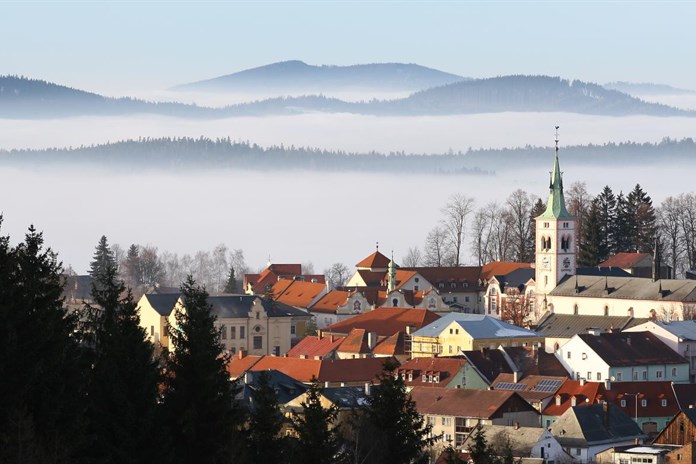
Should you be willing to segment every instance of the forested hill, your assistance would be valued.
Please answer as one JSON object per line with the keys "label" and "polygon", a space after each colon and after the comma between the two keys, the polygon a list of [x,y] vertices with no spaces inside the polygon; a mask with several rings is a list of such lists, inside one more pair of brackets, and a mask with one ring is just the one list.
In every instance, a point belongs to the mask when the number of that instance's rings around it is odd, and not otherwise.
{"label": "forested hill", "polygon": [[608,89],[617,90],[632,95],[658,96],[659,95],[691,95],[696,94],[696,91],[687,89],[677,88],[665,84],[645,83],[635,83],[618,81],[605,84],[602,86]]}
{"label": "forested hill", "polygon": [[[229,139],[185,138],[149,138],[75,148],[39,150],[0,150],[0,166],[28,167],[35,168],[60,166],[69,167],[101,167],[130,171],[149,169],[162,171],[185,170],[242,169],[271,171],[312,170],[321,171],[444,174],[487,174],[524,168],[549,168],[554,151],[548,147],[530,147],[507,149],[470,150],[466,152],[439,154],[371,153],[354,153],[298,147],[275,146],[266,148],[246,142],[236,142]],[[696,144],[692,138],[677,141],[666,139],[657,144],[646,144],[629,143],[564,147],[562,153],[564,166],[602,166],[631,164],[635,166],[678,162],[691,165],[696,161]]]}
{"label": "forested hill", "polygon": [[599,85],[544,76],[509,76],[458,82],[417,92],[405,98],[390,100],[373,100],[365,102],[346,102],[338,99],[319,96],[268,99],[216,109],[176,103],[156,103],[127,98],[114,99],[46,82],[11,76],[0,77],[0,118],[53,118],[66,116],[151,114],[193,118],[220,118],[242,116],[290,115],[311,112],[401,116],[469,114],[500,112],[566,112],[586,114],[618,116],[635,115],[670,116],[696,116],[696,112],[678,109],[655,103],[648,103],[615,90],[608,90]]}
{"label": "forested hill", "polygon": [[464,77],[415,64],[397,63],[384,63],[362,64],[347,66],[316,66],[295,60],[274,63],[206,80],[176,86],[173,90],[194,91],[278,91],[282,93],[301,91],[315,93],[340,90],[365,89],[400,91],[415,91],[463,80]]}

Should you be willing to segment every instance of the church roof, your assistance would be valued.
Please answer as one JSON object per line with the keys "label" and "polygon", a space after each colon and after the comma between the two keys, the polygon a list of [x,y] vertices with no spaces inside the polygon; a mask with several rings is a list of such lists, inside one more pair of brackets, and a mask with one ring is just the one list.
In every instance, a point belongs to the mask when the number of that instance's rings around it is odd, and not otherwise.
{"label": "church roof", "polygon": [[636,300],[671,301],[678,302],[696,302],[696,281],[692,280],[661,279],[654,282],[651,278],[590,276],[579,275],[581,276],[567,276],[549,294],[553,296],[564,296]]}
{"label": "church roof", "polygon": [[389,265],[390,259],[378,251],[376,251],[356,264],[356,268],[380,269],[382,268],[386,269]]}
{"label": "church roof", "polygon": [[545,211],[538,218],[551,219],[572,219],[573,217],[567,210],[565,204],[563,190],[562,174],[560,170],[558,156],[558,149],[556,146],[556,152],[554,160],[554,165],[551,177],[549,189],[550,189]]}

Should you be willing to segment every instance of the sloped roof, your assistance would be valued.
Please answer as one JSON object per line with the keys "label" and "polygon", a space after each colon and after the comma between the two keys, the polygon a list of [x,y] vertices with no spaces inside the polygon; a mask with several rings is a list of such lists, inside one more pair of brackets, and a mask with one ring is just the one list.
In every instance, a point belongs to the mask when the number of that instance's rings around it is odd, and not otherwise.
{"label": "sloped roof", "polygon": [[231,378],[235,379],[241,376],[245,372],[250,369],[263,358],[263,356],[249,355],[244,355],[241,351],[239,354],[230,359],[227,365],[227,370]]}
{"label": "sloped roof", "polygon": [[575,271],[575,275],[600,276],[627,277],[632,277],[632,274],[618,267],[578,267]]}
{"label": "sloped roof", "polygon": [[345,336],[337,351],[341,352],[359,354],[367,354],[371,351],[368,345],[368,334],[364,329],[354,328]]}
{"label": "sloped roof", "polygon": [[324,337],[314,336],[306,336],[303,338],[287,352],[287,356],[299,358],[305,356],[310,359],[312,359],[317,356],[324,357],[328,356],[335,351],[339,345],[343,342],[344,337],[329,335]]}
{"label": "sloped roof", "polygon": [[495,379],[491,385],[494,389],[521,392],[536,392],[541,394],[540,398],[551,396],[556,394],[566,380],[568,380],[567,376],[543,376],[531,375],[525,376],[514,383],[514,374],[506,373],[500,373]]}
{"label": "sloped roof", "polygon": [[254,356],[247,356],[241,359],[237,357],[233,358],[228,365],[228,371],[233,378],[237,377],[245,371],[240,372],[242,365],[249,366],[245,370],[251,369],[252,371],[275,369],[299,381],[309,383],[314,378],[321,382],[372,382],[379,376],[383,369],[385,358],[368,358],[325,360],[306,359],[285,357],[265,356],[258,357]]}
{"label": "sloped roof", "polygon": [[[330,387],[322,389],[322,395],[329,400],[340,409],[344,409],[352,410],[367,407],[369,395],[365,391],[365,387],[359,386],[348,386],[346,387]],[[379,386],[371,386],[371,388],[379,388]]]}
{"label": "sloped roof", "polygon": [[[295,280],[285,281],[281,280],[276,283],[272,289],[273,294],[276,301],[292,306],[306,308],[321,294],[326,291],[326,286],[320,283]],[[286,286],[284,282],[289,282]]]}
{"label": "sloped roof", "polygon": [[502,350],[508,354],[517,368],[521,371],[524,376],[530,375],[545,376],[567,377],[567,372],[560,361],[556,357],[553,353],[546,353],[543,348],[529,347],[504,347]]}
{"label": "sloped roof", "polygon": [[[502,442],[501,438],[508,441],[512,450],[513,456],[529,456],[532,450],[547,429],[540,427],[520,427],[497,425],[480,425],[481,429],[486,439],[487,443],[492,444],[498,442]],[[475,434],[469,434],[461,447],[465,448],[472,446]]]}
{"label": "sloped roof", "polygon": [[[601,394],[600,398],[611,402],[630,416],[636,416],[635,401],[635,397],[628,394],[638,393],[638,408],[637,413],[638,417],[671,417],[678,413],[680,409],[672,387],[672,382],[666,381],[634,381],[632,382],[624,382],[620,384],[613,383],[610,389],[605,391]],[[621,400],[626,400],[626,406],[621,408]],[[667,400],[666,406],[662,406],[662,400]],[[642,405],[641,400],[646,400],[646,406]]]}
{"label": "sloped roof", "polygon": [[346,334],[355,328],[360,328],[370,332],[375,332],[379,335],[386,336],[390,336],[399,331],[406,332],[408,326],[418,329],[440,318],[440,316],[431,311],[425,309],[411,308],[378,308],[355,316],[327,327],[323,331],[327,333]]}
{"label": "sloped roof", "polygon": [[602,316],[562,314],[547,312],[540,318],[535,330],[541,336],[549,338],[570,338],[576,334],[587,333],[590,328],[598,329],[600,332],[621,331],[648,321],[648,319],[638,318],[634,318],[630,316]]}
{"label": "sloped roof", "polygon": [[[479,282],[482,270],[482,266],[460,266],[458,267],[423,267],[401,268],[417,272],[419,274],[431,284],[437,287],[441,282],[446,284],[455,283],[459,284],[456,290],[460,291],[463,287],[460,285],[467,282],[466,290],[475,291],[481,288]],[[449,284],[442,290],[450,290]]]}
{"label": "sloped roof", "polygon": [[[453,377],[467,365],[467,360],[463,357],[419,357],[407,361],[398,368],[397,372],[406,374],[411,372],[413,380],[409,381],[407,377],[405,381],[407,386],[443,387],[452,381]],[[422,376],[437,373],[439,382],[423,382]]]}
{"label": "sloped roof", "polygon": [[386,337],[378,342],[376,346],[373,348],[372,353],[376,355],[389,356],[403,355],[406,353],[405,346],[405,334],[402,332],[398,332],[390,336]]}
{"label": "sloped roof", "polygon": [[629,252],[619,252],[598,265],[598,267],[615,267],[625,269],[632,268],[639,264],[646,264],[641,261],[647,260],[647,267],[652,265],[651,255],[649,253]]}
{"label": "sloped roof", "polygon": [[255,300],[260,301],[269,317],[299,317],[304,316],[309,317],[308,313],[292,306],[283,303],[260,298],[254,295],[221,295],[208,297],[207,302],[211,305],[213,314],[220,318],[244,318],[248,316]]}
{"label": "sloped roof", "polygon": [[669,322],[655,321],[652,322],[670,333],[686,341],[696,341],[696,320],[688,320],[684,321],[673,321]]}
{"label": "sloped roof", "polygon": [[680,409],[685,410],[696,408],[696,384],[678,384],[674,383],[672,386],[675,397],[679,405]]}
{"label": "sloped roof", "polygon": [[562,446],[586,446],[597,443],[609,443],[639,438],[643,436],[639,427],[629,416],[611,403],[571,407],[551,425],[550,431]]}
{"label": "sloped roof", "polygon": [[572,219],[573,217],[566,209],[563,191],[562,173],[560,169],[558,157],[558,147],[556,147],[553,169],[550,182],[549,191],[549,195],[546,204],[546,210],[537,218],[552,219]]}
{"label": "sloped roof", "polygon": [[560,404],[556,404],[555,397],[546,407],[542,412],[544,415],[555,416],[560,416],[572,407],[572,398],[575,397],[576,401],[576,405],[584,405],[595,404],[600,396],[604,391],[604,384],[599,382],[585,382],[584,384],[580,381],[567,379],[556,393],[560,400]]}
{"label": "sloped roof", "polygon": [[308,387],[304,384],[276,370],[267,370],[265,371],[250,371],[244,378],[242,385],[241,398],[248,404],[249,409],[253,408],[252,394],[257,389],[256,382],[258,382],[258,376],[261,372],[265,372],[268,376],[269,384],[275,392],[277,401],[279,405],[283,405],[307,391]]}
{"label": "sloped roof", "polygon": [[378,251],[376,251],[370,255],[359,262],[355,266],[358,268],[387,268],[391,260],[387,257]]}
{"label": "sloped roof", "polygon": [[338,308],[346,304],[347,301],[351,294],[350,292],[341,290],[332,290],[320,298],[309,308],[310,312],[331,313],[335,313]]}
{"label": "sloped roof", "polygon": [[[572,296],[578,298],[586,297],[637,300],[672,301],[696,302],[696,281],[690,280],[662,279],[654,281],[650,278],[630,277],[574,276],[566,276],[561,281],[549,294],[553,296]],[[609,291],[605,291],[608,287]]]}
{"label": "sloped roof", "polygon": [[177,301],[179,300],[180,294],[146,294],[142,296],[147,300],[150,305],[156,312],[162,316],[168,317],[176,305]]}
{"label": "sloped roof", "polygon": [[534,409],[514,392],[493,390],[475,390],[437,387],[433,388],[416,386],[411,391],[411,396],[419,413],[424,414],[479,418],[489,419],[498,415],[496,414],[510,399],[517,398],[520,403],[528,406],[530,411]]}
{"label": "sloped roof", "polygon": [[490,385],[498,375],[503,372],[508,373],[512,373],[513,369],[508,362],[502,351],[495,349],[483,349],[485,350],[469,351],[463,352],[463,355],[472,366],[483,378]]}
{"label": "sloped roof", "polygon": [[486,315],[477,314],[457,313],[453,312],[446,315],[432,323],[413,333],[414,336],[437,337],[454,321],[471,336],[475,339],[480,339],[534,337],[538,336],[535,332],[500,320]]}
{"label": "sloped roof", "polygon": [[651,332],[626,332],[622,333],[602,333],[598,335],[582,334],[578,335],[587,345],[611,367],[659,364],[678,364],[689,363],[686,359],[673,351]]}
{"label": "sloped roof", "polygon": [[500,284],[501,288],[517,288],[521,290],[523,289],[527,282],[535,277],[535,270],[530,267],[522,267],[514,270],[505,275],[494,275]]}
{"label": "sloped roof", "polygon": [[481,270],[481,278],[487,281],[494,276],[505,276],[518,269],[523,268],[531,268],[531,263],[524,263],[501,261],[494,261],[484,265]]}

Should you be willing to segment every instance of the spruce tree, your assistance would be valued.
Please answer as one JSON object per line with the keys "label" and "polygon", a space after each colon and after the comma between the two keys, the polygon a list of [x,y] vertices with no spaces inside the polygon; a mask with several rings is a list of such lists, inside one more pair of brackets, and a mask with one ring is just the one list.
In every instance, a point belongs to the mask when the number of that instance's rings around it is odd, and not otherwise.
{"label": "spruce tree", "polygon": [[[89,274],[94,282],[99,282],[104,280],[103,276],[107,273],[110,268],[114,267],[118,268],[113,253],[108,244],[106,236],[102,236],[95,248],[95,252],[91,261]],[[101,288],[97,287],[97,290],[102,290]]]}
{"label": "spruce tree", "polygon": [[323,407],[321,402],[322,388],[314,378],[306,395],[306,399],[302,404],[302,413],[293,413],[291,418],[292,427],[297,435],[296,443],[294,447],[293,462],[300,464],[319,464],[332,463],[336,464],[346,461],[343,451],[342,440],[338,430],[335,426],[339,411],[337,406],[333,405],[327,408]]}
{"label": "spruce tree", "polygon": [[[94,349],[87,399],[87,415],[90,434],[84,454],[93,462],[108,463],[143,463],[150,462],[159,456],[156,421],[159,377],[157,364],[153,357],[153,348],[140,324],[139,314],[131,293],[118,278],[115,262],[105,260],[92,285],[92,296],[96,306],[85,312],[95,319],[89,325],[93,330]],[[102,250],[103,256],[108,256],[110,250],[103,237],[99,244],[106,246]]]}
{"label": "spruce tree", "polygon": [[248,456],[252,462],[284,462],[287,458],[287,448],[285,439],[280,434],[284,420],[278,404],[275,390],[270,383],[270,376],[267,371],[260,372],[253,372],[254,380],[251,386],[251,406],[249,412],[249,417],[246,441],[248,449]]}
{"label": "spruce tree", "polygon": [[137,287],[143,283],[140,259],[139,247],[133,243],[128,249],[124,265],[124,277],[131,288]]}
{"label": "spruce tree", "polygon": [[586,216],[580,242],[580,247],[578,259],[578,265],[585,267],[590,267],[595,266],[604,260],[602,258],[606,252],[602,250],[603,242],[602,237],[600,211],[598,201],[594,200],[591,204]]}
{"label": "spruce tree", "polygon": [[67,463],[75,460],[83,428],[81,406],[84,382],[80,347],[73,335],[76,326],[74,317],[68,314],[62,303],[63,279],[61,265],[52,249],[44,247],[43,235],[31,226],[22,243],[13,248],[9,244],[9,237],[0,235],[0,345],[0,463]]}
{"label": "spruce tree", "polygon": [[484,432],[481,426],[479,424],[473,437],[473,445],[470,450],[470,457],[474,464],[496,464],[496,459],[494,454],[488,443]]}
{"label": "spruce tree", "polygon": [[535,256],[535,249],[537,241],[536,232],[536,218],[544,213],[546,206],[542,199],[538,198],[534,204],[530,216],[532,235],[532,240],[530,252],[532,257]]}
{"label": "spruce tree", "polygon": [[175,326],[169,328],[171,353],[167,363],[166,386],[164,397],[165,421],[169,426],[168,434],[171,441],[168,458],[175,463],[187,464],[193,462],[208,464],[233,462],[242,450],[239,429],[243,421],[243,416],[234,400],[236,385],[230,381],[226,368],[227,360],[214,323],[215,318],[207,301],[208,293],[189,275],[181,288],[183,305],[175,310]]}
{"label": "spruce tree", "polygon": [[635,214],[632,210],[631,205],[622,192],[616,198],[614,219],[612,233],[614,239],[613,243],[612,254],[623,252],[630,252],[635,251],[633,247],[635,233],[636,229],[635,218]]}
{"label": "spruce tree", "polygon": [[356,453],[355,459],[367,463],[379,463],[388,462],[396,464],[408,464],[418,462],[428,462],[427,448],[433,444],[435,439],[431,437],[432,425],[424,423],[424,419],[418,412],[401,376],[393,375],[397,365],[388,359],[378,380],[379,384],[368,398],[368,403],[359,432],[358,442],[362,443]]}
{"label": "spruce tree", "polygon": [[602,192],[595,198],[599,211],[599,218],[600,236],[601,240],[599,248],[599,263],[609,258],[609,255],[616,250],[614,233],[615,229],[616,205],[616,198],[613,192],[609,186],[605,186]]}
{"label": "spruce tree", "polygon": [[239,288],[235,273],[234,267],[230,267],[230,268],[225,286],[222,293],[239,293]]}
{"label": "spruce tree", "polygon": [[638,252],[649,253],[653,251],[655,239],[657,232],[657,219],[655,210],[652,204],[651,198],[638,183],[630,193],[627,198],[633,217],[634,230],[632,236],[632,245],[634,250]]}

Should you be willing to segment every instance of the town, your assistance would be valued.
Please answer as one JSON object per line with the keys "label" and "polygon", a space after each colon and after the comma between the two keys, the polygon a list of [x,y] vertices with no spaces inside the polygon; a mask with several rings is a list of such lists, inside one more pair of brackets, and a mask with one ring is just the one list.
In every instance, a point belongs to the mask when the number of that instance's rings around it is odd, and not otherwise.
{"label": "town", "polygon": [[124,282],[138,253],[135,248],[119,263],[104,236],[97,246],[89,276],[65,275],[53,252],[43,246],[43,235],[31,227],[23,243],[13,247],[6,236],[0,242],[0,265],[3,356],[0,371],[3,402],[0,441],[2,462],[73,462],[76,455],[93,462],[356,462],[509,464],[612,463],[693,463],[696,417],[696,281],[692,272],[677,280],[659,238],[670,233],[656,229],[654,214],[644,222],[649,200],[639,196],[633,228],[614,233],[615,241],[624,240],[625,251],[610,253],[601,238],[599,201],[578,218],[566,204],[557,138],[546,200],[531,217],[531,261],[489,261],[477,266],[402,266],[378,248],[356,259],[355,270],[339,269],[341,278],[303,271],[303,264],[271,263],[259,273],[246,273],[238,280],[232,267],[224,288],[211,294],[190,275],[178,288],[154,284],[135,294]]}

